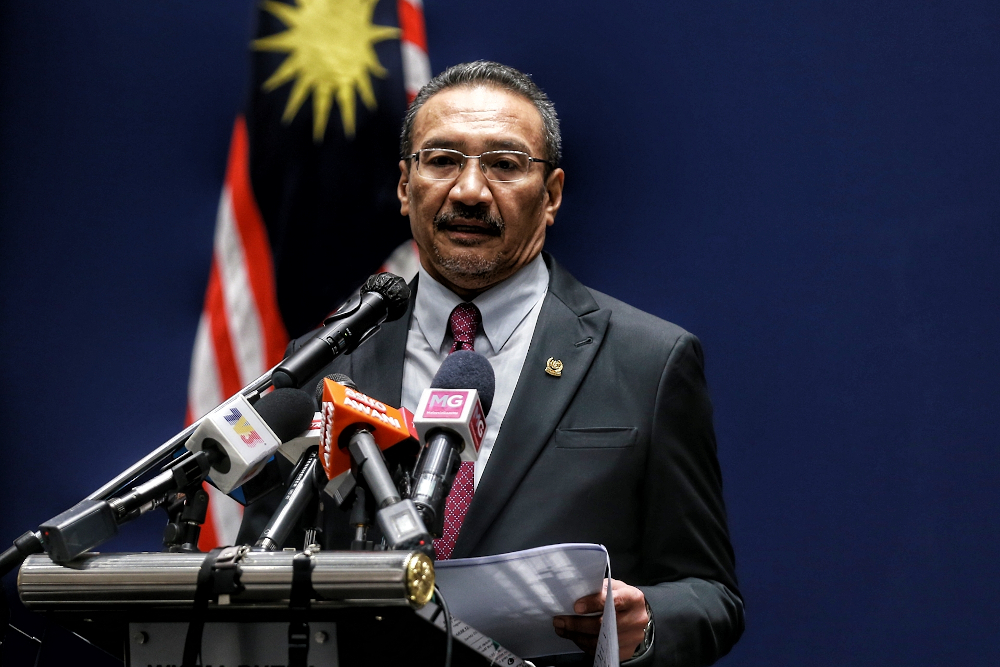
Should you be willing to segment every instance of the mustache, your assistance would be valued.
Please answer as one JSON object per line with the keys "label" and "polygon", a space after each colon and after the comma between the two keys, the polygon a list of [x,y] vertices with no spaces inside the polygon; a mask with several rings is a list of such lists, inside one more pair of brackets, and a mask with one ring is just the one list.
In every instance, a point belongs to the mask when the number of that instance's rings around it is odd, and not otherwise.
{"label": "mustache", "polygon": [[462,220],[474,220],[486,224],[488,234],[500,236],[505,228],[505,224],[500,216],[492,213],[488,208],[479,206],[470,206],[457,202],[452,205],[451,210],[440,213],[434,219],[434,229],[439,231]]}

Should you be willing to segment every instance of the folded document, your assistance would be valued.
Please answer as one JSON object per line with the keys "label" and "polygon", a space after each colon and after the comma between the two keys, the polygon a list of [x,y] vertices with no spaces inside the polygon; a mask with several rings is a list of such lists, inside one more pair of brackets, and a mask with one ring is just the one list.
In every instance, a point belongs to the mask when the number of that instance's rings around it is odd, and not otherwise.
{"label": "folded document", "polygon": [[[528,657],[554,655],[581,651],[573,642],[556,635],[551,619],[558,615],[574,615],[573,605],[579,598],[600,592],[605,576],[610,577],[608,555],[604,546],[592,544],[560,544],[500,555],[435,562],[435,578],[453,615],[518,655]],[[617,664],[617,637],[613,603],[609,593],[603,616],[604,620],[595,664]]]}

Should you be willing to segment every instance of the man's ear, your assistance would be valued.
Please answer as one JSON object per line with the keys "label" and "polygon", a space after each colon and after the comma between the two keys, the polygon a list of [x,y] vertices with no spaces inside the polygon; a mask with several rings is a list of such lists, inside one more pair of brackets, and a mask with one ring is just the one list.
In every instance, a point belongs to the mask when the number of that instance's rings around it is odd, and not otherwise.
{"label": "man's ear", "polygon": [[561,205],[565,173],[561,168],[556,168],[548,176],[545,187],[547,195],[547,202],[545,212],[545,219],[547,227],[554,224],[555,217]]}
{"label": "man's ear", "polygon": [[400,212],[402,216],[408,216],[409,212],[409,193],[408,189],[409,181],[409,165],[407,160],[400,160],[399,164],[401,175],[397,187],[397,196],[400,202]]}

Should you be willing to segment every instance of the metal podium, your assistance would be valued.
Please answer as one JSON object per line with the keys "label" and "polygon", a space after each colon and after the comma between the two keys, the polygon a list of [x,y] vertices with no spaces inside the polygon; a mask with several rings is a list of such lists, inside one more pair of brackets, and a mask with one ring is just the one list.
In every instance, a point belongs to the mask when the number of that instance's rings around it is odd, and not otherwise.
{"label": "metal podium", "polygon": [[[217,667],[300,665],[314,666],[393,665],[444,665],[446,640],[444,610],[434,599],[434,564],[421,552],[377,551],[260,552],[230,547],[209,553],[160,553],[86,554],[68,564],[56,564],[45,555],[29,556],[18,575],[18,591],[25,606],[86,639],[131,667],[161,667],[184,664],[184,656],[200,655],[195,664]],[[512,667],[530,665],[457,619],[452,619],[453,666],[502,665]]]}

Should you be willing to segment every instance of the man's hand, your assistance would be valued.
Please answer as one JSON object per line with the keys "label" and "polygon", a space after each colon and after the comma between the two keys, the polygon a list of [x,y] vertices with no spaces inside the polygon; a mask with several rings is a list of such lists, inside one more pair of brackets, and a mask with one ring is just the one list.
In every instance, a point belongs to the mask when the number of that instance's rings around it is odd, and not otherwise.
{"label": "man's hand", "polygon": [[[639,590],[619,580],[611,579],[613,599],[616,614],[620,661],[630,659],[644,638],[644,630],[649,620],[646,610],[644,594]],[[583,650],[592,656],[595,652],[602,619],[598,617],[564,616],[557,616],[552,619],[555,630],[559,636],[572,640]],[[600,592],[580,599],[575,603],[574,610],[577,614],[583,614],[603,611],[606,595],[607,579],[605,579]]]}

